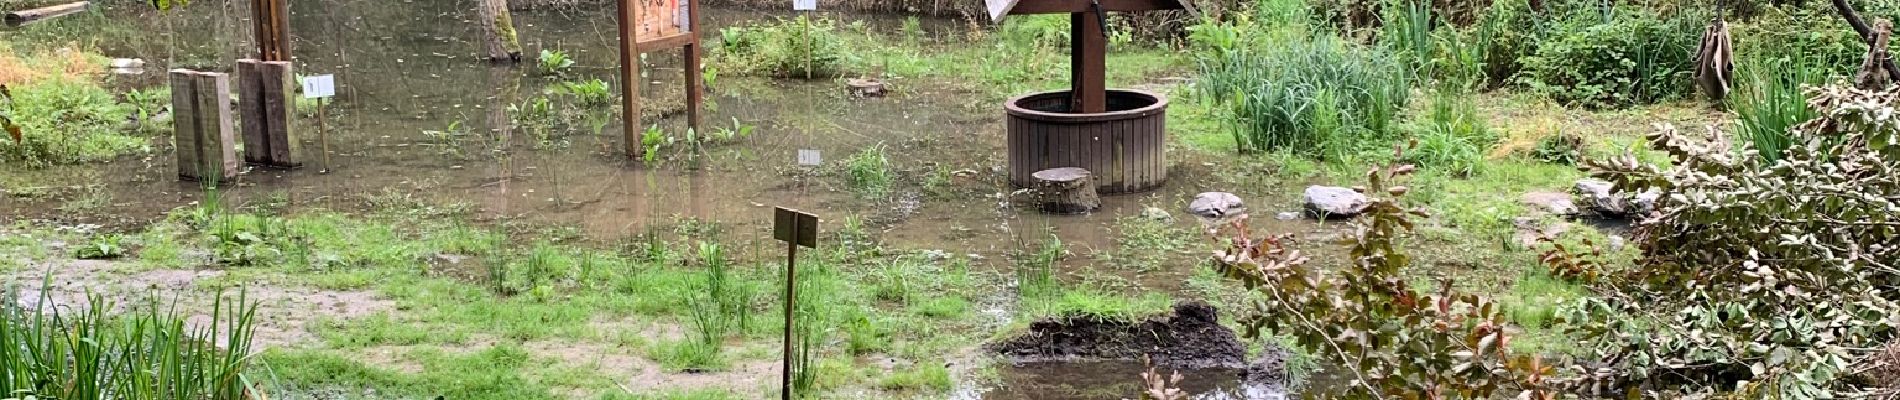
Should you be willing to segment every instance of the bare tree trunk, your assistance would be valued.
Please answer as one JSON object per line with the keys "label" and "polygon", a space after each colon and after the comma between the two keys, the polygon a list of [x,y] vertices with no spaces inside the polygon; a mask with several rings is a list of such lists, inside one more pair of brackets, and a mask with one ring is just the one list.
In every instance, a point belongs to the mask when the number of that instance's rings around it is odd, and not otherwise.
{"label": "bare tree trunk", "polygon": [[508,7],[507,0],[480,0],[478,7],[478,22],[486,38],[486,57],[492,61],[518,62],[521,58],[521,48],[518,36]]}
{"label": "bare tree trunk", "polygon": [[[1837,11],[1870,47],[1875,45],[1875,33],[1853,9],[1845,0],[1831,0],[1831,3]],[[1881,65],[1889,77],[1900,77],[1900,68],[1897,68],[1892,60],[1889,58],[1881,60]]]}

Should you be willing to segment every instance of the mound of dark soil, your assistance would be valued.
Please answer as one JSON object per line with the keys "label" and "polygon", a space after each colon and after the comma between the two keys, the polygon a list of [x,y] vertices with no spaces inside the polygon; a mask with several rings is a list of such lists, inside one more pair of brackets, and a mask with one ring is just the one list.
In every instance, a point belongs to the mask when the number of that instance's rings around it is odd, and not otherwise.
{"label": "mound of dark soil", "polygon": [[1048,319],[1032,323],[1028,331],[1022,335],[989,345],[989,349],[1019,363],[1034,362],[1096,360],[1138,360],[1145,356],[1150,357],[1156,365],[1171,368],[1199,369],[1206,368],[1247,368],[1246,347],[1232,330],[1219,324],[1216,307],[1198,302],[1177,304],[1173,314],[1137,322],[1083,316]]}

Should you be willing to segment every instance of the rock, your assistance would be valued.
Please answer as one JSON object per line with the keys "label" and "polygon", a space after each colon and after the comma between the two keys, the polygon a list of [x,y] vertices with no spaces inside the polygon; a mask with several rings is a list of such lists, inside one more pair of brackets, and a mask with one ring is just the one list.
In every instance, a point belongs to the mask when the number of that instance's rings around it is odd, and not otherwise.
{"label": "rock", "polygon": [[1625,215],[1629,211],[1624,202],[1614,191],[1614,186],[1611,182],[1595,179],[1584,179],[1576,182],[1574,189],[1577,198],[1577,202],[1588,208],[1594,213],[1605,216],[1616,217]]}
{"label": "rock", "polygon": [[1173,221],[1172,215],[1166,211],[1158,207],[1146,207],[1140,212],[1140,218],[1158,221],[1167,222]]}
{"label": "rock", "polygon": [[1206,192],[1196,195],[1186,210],[1200,218],[1203,224],[1210,226],[1225,225],[1246,215],[1246,209],[1243,200],[1233,193],[1221,192]]}
{"label": "rock", "polygon": [[1513,220],[1515,231],[1513,238],[1516,243],[1527,248],[1535,246],[1545,237],[1557,237],[1568,231],[1571,225],[1565,222],[1546,223],[1545,219],[1521,217]]}
{"label": "rock", "polygon": [[1300,214],[1296,212],[1280,212],[1275,215],[1275,219],[1282,220],[1292,220],[1300,218]]}
{"label": "rock", "polygon": [[1619,251],[1623,249],[1626,244],[1626,239],[1619,235],[1610,235],[1608,238],[1608,245],[1611,251]]}
{"label": "rock", "polygon": [[1562,216],[1576,215],[1579,211],[1578,207],[1574,204],[1570,195],[1562,193],[1550,192],[1530,192],[1524,194],[1521,199],[1522,203],[1533,208],[1532,210]]}
{"label": "rock", "polygon": [[1655,188],[1651,188],[1634,196],[1629,203],[1629,207],[1634,213],[1641,214],[1646,214],[1657,211],[1657,205],[1662,195],[1661,191]]}
{"label": "rock", "polygon": [[1369,200],[1365,195],[1349,188],[1325,186],[1310,186],[1304,190],[1305,210],[1307,214],[1315,218],[1325,219],[1330,218],[1349,218],[1364,212],[1369,205]]}
{"label": "rock", "polygon": [[145,64],[144,60],[135,58],[115,58],[110,60],[110,68],[117,69],[134,69],[143,68]]}

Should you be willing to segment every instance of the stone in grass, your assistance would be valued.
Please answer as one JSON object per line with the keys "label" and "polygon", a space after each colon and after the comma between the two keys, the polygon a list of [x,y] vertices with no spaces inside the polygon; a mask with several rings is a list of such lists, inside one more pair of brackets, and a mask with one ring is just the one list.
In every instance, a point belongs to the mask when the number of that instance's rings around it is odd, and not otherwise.
{"label": "stone in grass", "polygon": [[1570,195],[1564,193],[1550,192],[1530,192],[1523,195],[1521,201],[1534,211],[1563,216],[1570,216],[1579,213],[1578,207],[1574,204]]}
{"label": "stone in grass", "polygon": [[1613,183],[1596,179],[1583,179],[1576,182],[1574,186],[1574,191],[1577,197],[1577,202],[1588,208],[1592,212],[1603,216],[1618,217],[1627,214],[1629,210],[1622,198],[1615,193]]}
{"label": "stone in grass", "polygon": [[1364,212],[1369,205],[1369,200],[1365,195],[1350,188],[1326,186],[1310,186],[1304,190],[1305,210],[1309,216],[1320,219],[1341,218],[1350,218]]}

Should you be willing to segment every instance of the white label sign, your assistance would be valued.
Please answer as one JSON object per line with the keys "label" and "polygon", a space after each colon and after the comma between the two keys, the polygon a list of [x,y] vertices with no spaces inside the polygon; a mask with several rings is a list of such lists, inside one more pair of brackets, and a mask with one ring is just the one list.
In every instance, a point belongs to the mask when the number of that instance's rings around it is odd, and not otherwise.
{"label": "white label sign", "polygon": [[817,8],[817,0],[793,0],[793,6],[795,11],[815,11]]}
{"label": "white label sign", "polygon": [[325,74],[327,75],[306,76],[303,81],[303,91],[305,98],[326,98],[334,96],[335,91],[334,76]]}
{"label": "white label sign", "polygon": [[822,162],[821,154],[819,150],[808,150],[803,149],[798,150],[797,161],[800,166],[819,166]]}

